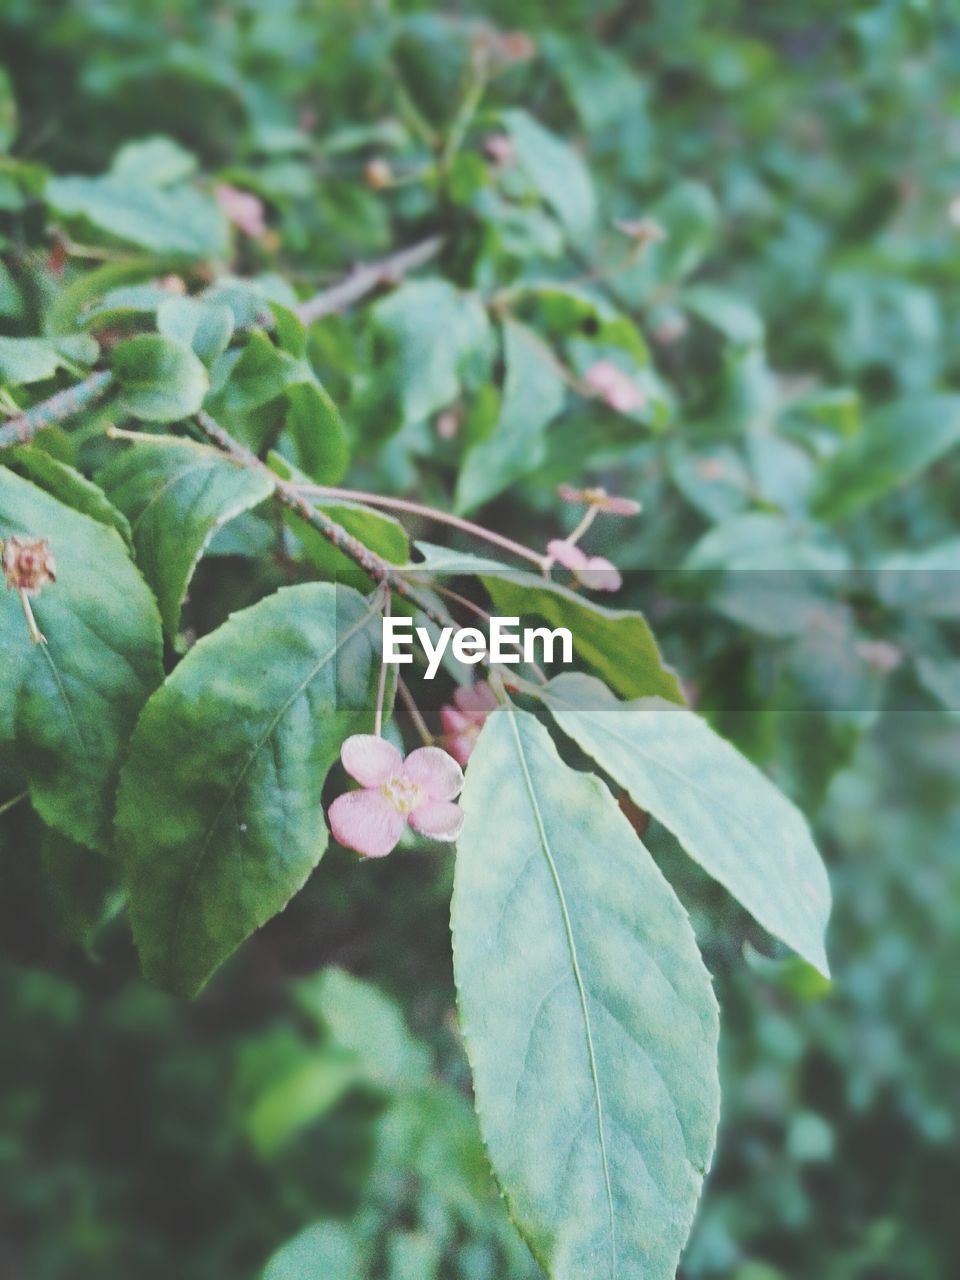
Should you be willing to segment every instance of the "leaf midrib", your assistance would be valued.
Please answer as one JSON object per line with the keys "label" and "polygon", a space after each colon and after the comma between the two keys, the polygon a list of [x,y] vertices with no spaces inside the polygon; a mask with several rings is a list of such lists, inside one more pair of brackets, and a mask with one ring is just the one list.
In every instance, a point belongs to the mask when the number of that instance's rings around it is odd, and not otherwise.
{"label": "leaf midrib", "polygon": [[592,1080],[597,1122],[599,1144],[608,1210],[611,1250],[611,1280],[617,1280],[617,1261],[615,1215],[605,1133],[603,1107],[586,990],[581,971],[571,920],[557,866],[552,854],[548,837],[535,790],[527,765],[512,705],[508,702],[505,707],[513,736],[526,788],[537,827],[542,849],[548,865],[557,895],[582,1012]]}

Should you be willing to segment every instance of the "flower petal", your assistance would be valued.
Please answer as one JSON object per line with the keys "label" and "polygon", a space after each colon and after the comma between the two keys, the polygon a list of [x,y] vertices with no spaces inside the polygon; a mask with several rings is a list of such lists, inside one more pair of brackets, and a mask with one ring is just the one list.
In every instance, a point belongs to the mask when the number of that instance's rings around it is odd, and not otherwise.
{"label": "flower petal", "polygon": [[408,817],[409,825],[422,834],[438,841],[454,841],[459,834],[463,824],[464,814],[457,804],[447,801],[433,801],[414,810]]}
{"label": "flower petal", "polygon": [[445,704],[440,709],[440,719],[443,730],[447,734],[455,734],[462,733],[469,729],[472,723],[470,717],[456,707]]}
{"label": "flower petal", "polygon": [[357,734],[346,739],[341,748],[341,760],[345,769],[357,782],[366,787],[377,787],[399,772],[402,764],[402,754],[390,743],[377,735]]}
{"label": "flower petal", "polygon": [[498,700],[491,687],[485,680],[470,686],[464,686],[456,689],[453,696],[457,708],[472,721],[482,724],[488,714],[497,708]]}
{"label": "flower petal", "polygon": [[563,567],[575,572],[586,565],[588,558],[584,552],[577,546],[565,540],[555,539],[547,543],[547,552],[555,561]]}
{"label": "flower petal", "polygon": [[365,789],[343,794],[334,800],[328,810],[328,818],[332,832],[339,843],[365,856],[380,857],[387,855],[394,849],[403,831],[404,819],[398,811],[379,791]]}
{"label": "flower petal", "polygon": [[587,563],[581,568],[577,570],[576,576],[582,584],[594,590],[609,591],[618,591],[622,584],[622,578],[616,567],[608,560],[600,556],[588,557]]}
{"label": "flower petal", "polygon": [[461,766],[466,766],[477,740],[477,731],[474,729],[468,732],[447,737],[445,741],[445,748]]}
{"label": "flower petal", "polygon": [[423,788],[430,800],[445,801],[454,799],[461,791],[464,781],[462,769],[455,759],[447,752],[438,747],[428,746],[415,750],[404,761],[402,775]]}
{"label": "flower petal", "polygon": [[640,502],[618,495],[607,495],[600,504],[602,509],[611,514],[626,516],[638,514],[642,508]]}

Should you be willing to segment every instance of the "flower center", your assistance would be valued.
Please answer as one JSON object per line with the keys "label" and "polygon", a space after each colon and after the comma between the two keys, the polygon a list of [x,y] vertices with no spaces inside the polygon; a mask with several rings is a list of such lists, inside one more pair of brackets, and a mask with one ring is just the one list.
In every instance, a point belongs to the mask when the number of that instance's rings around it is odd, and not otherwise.
{"label": "flower center", "polygon": [[423,788],[415,782],[402,776],[394,776],[383,783],[380,789],[383,796],[390,801],[399,813],[405,815],[413,811],[421,805],[426,797]]}

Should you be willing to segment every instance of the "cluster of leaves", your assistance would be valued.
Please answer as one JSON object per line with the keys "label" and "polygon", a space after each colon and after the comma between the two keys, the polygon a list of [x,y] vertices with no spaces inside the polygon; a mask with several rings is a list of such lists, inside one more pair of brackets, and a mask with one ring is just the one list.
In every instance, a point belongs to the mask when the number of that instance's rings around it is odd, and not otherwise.
{"label": "cluster of leaves", "polygon": [[[402,11],[383,23],[364,8],[141,6],[130,16],[89,6],[8,6],[12,84],[0,83],[0,210],[0,396],[13,417],[101,367],[111,374],[85,408],[2,455],[0,536],[49,539],[58,579],[32,602],[47,645],[33,644],[14,591],[0,600],[0,835],[46,941],[10,921],[15,950],[71,976],[4,978],[24,1040],[85,1045],[91,1007],[106,1046],[154,1053],[179,1015],[159,997],[84,994],[65,935],[131,973],[123,911],[149,980],[192,996],[239,945],[307,886],[223,980],[240,1000],[272,938],[289,963],[301,931],[330,927],[338,946],[305,945],[308,968],[338,958],[403,997],[429,1048],[378,991],[331,969],[289,987],[268,978],[262,1016],[224,1047],[184,1043],[155,1104],[184,1130],[163,1145],[170,1177],[195,1146],[175,1089],[202,1113],[227,1067],[236,1093],[206,1118],[212,1179],[241,1152],[237,1184],[251,1203],[281,1160],[291,1190],[210,1248],[193,1229],[182,1240],[195,1268],[256,1267],[285,1232],[328,1212],[269,1262],[265,1277],[538,1275],[491,1192],[462,1057],[442,1017],[452,998],[437,914],[452,888],[445,858],[409,839],[388,881],[330,851],[321,803],[343,739],[373,727],[382,597],[309,519],[276,502],[278,481],[315,485],[314,510],[417,583],[435,605],[449,580],[490,607],[572,629],[580,669],[491,715],[468,766],[452,908],[457,995],[483,1141],[515,1222],[549,1276],[673,1276],[712,1153],[717,1119],[716,1002],[679,889],[738,1032],[727,1059],[758,1084],[735,1093],[737,1131],[759,1133],[717,1172],[718,1192],[685,1264],[691,1275],[775,1276],[785,1253],[762,1243],[771,1200],[787,1237],[813,1213],[795,1167],[826,1161],[836,1141],[823,1112],[843,1105],[803,1095],[804,1043],[787,1016],[807,1017],[817,1049],[844,1076],[851,1110],[887,1107],[891,1075],[847,1072],[847,1027],[820,1003],[828,888],[801,816],[720,730],[812,812],[840,767],[856,808],[856,743],[899,700],[958,709],[956,542],[951,523],[960,417],[952,357],[950,171],[933,136],[951,60],[937,17],[912,4],[733,11],[717,25],[701,5],[654,4],[639,25],[623,6],[494,4],[476,20]],[[492,559],[410,540],[403,525],[333,486],[415,497],[541,545],[557,531],[556,483],[604,482],[643,500],[644,519],[607,523],[601,548],[628,572],[621,609]],[[354,260],[415,245],[418,274],[374,273],[365,303],[344,313],[334,289],[308,295]],[[899,1096],[932,1143],[950,1137],[936,1077]],[[202,408],[270,466],[255,467],[202,442],[192,417]],[[753,958],[748,986],[731,953],[769,944],[714,881],[803,959]],[[786,1116],[791,1161],[761,1190],[769,1143],[756,1114]],[[382,890],[433,921],[431,961],[397,960],[421,944],[406,915],[377,903]],[[128,1241],[92,1232],[81,1266],[123,1272]],[[860,1275],[897,1239],[882,1223],[834,1271]],[[10,1120],[26,1144],[45,1102],[35,1088]],[[864,972],[904,972],[904,951],[863,962]],[[936,1275],[937,1243],[900,1267]],[[909,48],[915,73],[894,91],[890,73]],[[638,606],[652,603],[668,667]],[[861,946],[880,917],[852,913]],[[29,1246],[35,1265],[63,1275],[55,1256]],[[885,881],[896,894],[905,880],[892,851]],[[705,719],[683,709],[676,669]],[[753,1237],[770,1270],[744,1262]],[[43,129],[69,118],[71,142]],[[810,1244],[809,1271],[828,1271]]]}

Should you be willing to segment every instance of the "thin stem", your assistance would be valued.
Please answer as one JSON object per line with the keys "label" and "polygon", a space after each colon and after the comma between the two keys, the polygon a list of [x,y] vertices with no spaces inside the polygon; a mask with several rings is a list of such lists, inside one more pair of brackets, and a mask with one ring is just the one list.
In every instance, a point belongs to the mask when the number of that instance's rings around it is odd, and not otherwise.
{"label": "thin stem", "polygon": [[340,525],[308,502],[297,487],[281,479],[255,455],[234,439],[206,411],[200,410],[194,418],[209,441],[234,459],[250,469],[266,474],[272,482],[277,499],[318,531],[333,545],[376,581],[412,603],[441,628],[455,625],[448,615],[436,608],[431,601],[409,583],[398,571]]}
{"label": "thin stem", "polygon": [[509,538],[461,517],[406,499],[388,497],[365,491],[308,484],[292,485],[299,493],[335,501],[340,500],[353,501],[420,516],[435,522],[446,524],[479,539],[486,541],[533,563],[543,571],[547,566],[549,557]]}
{"label": "thin stem", "polygon": [[100,371],[25,411],[0,427],[0,449],[26,443],[41,430],[76,414],[90,407],[105,395],[113,380],[110,371]]}
{"label": "thin stem", "polygon": [[28,790],[21,793],[1,803],[0,804],[0,817],[27,798],[29,794]]}
{"label": "thin stem", "polygon": [[410,690],[402,678],[398,678],[398,693],[413,724],[425,745],[432,745],[435,741],[435,737],[429,729],[417,706]]}
{"label": "thin stem", "polygon": [[[489,623],[491,619],[491,614],[464,596],[448,588],[434,585],[434,592],[452,600],[471,611],[483,620]],[[531,660],[525,663],[534,673],[543,685],[549,681],[540,667],[535,661]]]}
{"label": "thin stem", "polygon": [[18,594],[27,623],[31,640],[36,644],[47,644],[46,638],[38,627],[26,589],[20,588]]}
{"label": "thin stem", "polygon": [[[375,712],[375,736],[382,737],[383,713],[386,685],[387,664],[381,651],[381,658]],[[391,597],[387,593],[383,606],[382,615],[384,619],[390,616]]]}
{"label": "thin stem", "polygon": [[595,505],[591,505],[575,528],[565,540],[571,545],[575,545],[583,536],[591,526],[595,519],[599,511],[599,507]]}
{"label": "thin stem", "polygon": [[302,324],[307,325],[327,315],[341,312],[385,283],[391,283],[430,261],[439,254],[445,242],[445,237],[437,235],[370,263],[359,265],[341,281],[322,291],[294,308]]}

